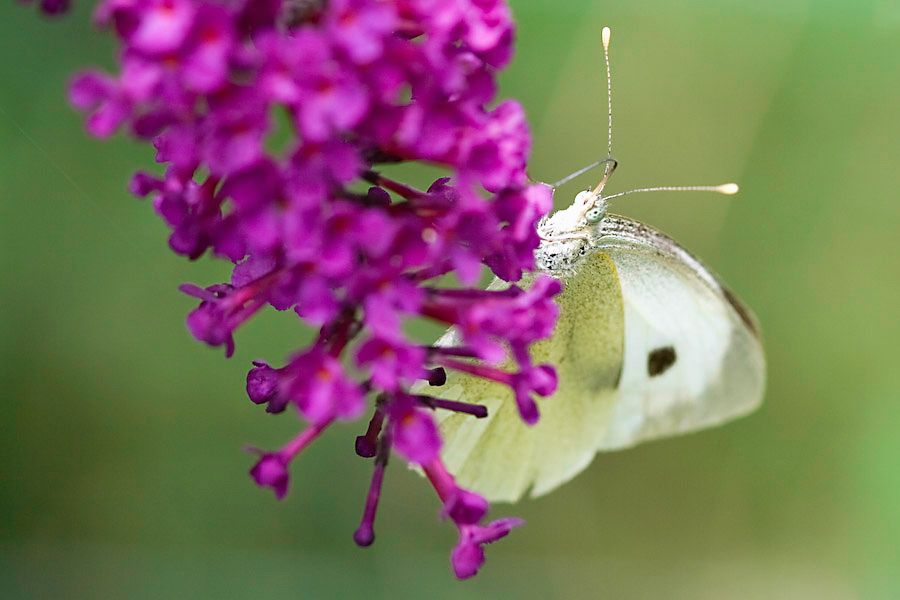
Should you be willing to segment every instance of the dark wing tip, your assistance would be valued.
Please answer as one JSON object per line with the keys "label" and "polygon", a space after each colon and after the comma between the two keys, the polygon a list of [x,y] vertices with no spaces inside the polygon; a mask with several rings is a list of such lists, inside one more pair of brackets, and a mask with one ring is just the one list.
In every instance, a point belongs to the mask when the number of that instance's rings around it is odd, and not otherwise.
{"label": "dark wing tip", "polygon": [[758,340],[760,337],[760,329],[758,321],[750,310],[725,286],[720,283],[721,291],[724,297],[736,312],[747,327],[754,335]]}

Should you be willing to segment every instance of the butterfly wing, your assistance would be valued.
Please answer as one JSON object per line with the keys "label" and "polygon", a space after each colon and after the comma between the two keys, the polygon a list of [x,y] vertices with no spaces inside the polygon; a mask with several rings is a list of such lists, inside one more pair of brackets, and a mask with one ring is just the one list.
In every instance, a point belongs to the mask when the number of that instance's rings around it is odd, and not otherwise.
{"label": "butterfly wing", "polygon": [[[542,418],[533,428],[521,423],[509,388],[459,373],[449,373],[445,386],[428,390],[444,398],[486,404],[490,416],[481,420],[458,414],[438,414],[445,445],[441,453],[448,468],[462,484],[495,501],[516,501],[530,489],[533,497],[550,491],[586,468],[597,451],[623,448],[657,437],[683,433],[715,425],[751,411],[761,400],[765,376],[764,358],[753,316],[693,257],[667,236],[641,223],[612,215],[601,222],[600,241],[578,264],[576,273],[566,279],[564,291],[557,297],[561,310],[554,336],[534,346],[534,362],[549,362],[558,368],[559,386],[553,397],[538,400]],[[456,333],[451,329],[437,344],[457,345]]]}
{"label": "butterfly wing", "polygon": [[[582,276],[569,278],[563,292],[556,298],[561,310],[553,336],[532,346],[532,358],[536,364],[550,363],[556,367],[560,385],[552,398],[538,399],[541,416],[538,424],[530,428],[521,421],[513,396],[507,386],[451,371],[445,385],[427,391],[445,398],[487,405],[488,416],[480,420],[466,415],[439,411],[437,415],[444,441],[442,456],[447,467],[460,483],[479,492],[492,501],[517,501],[530,487],[534,495],[546,492],[568,480],[587,467],[596,452],[598,436],[608,427],[614,408],[615,387],[622,369],[625,324],[621,292],[614,264],[606,254],[595,253],[586,257]],[[459,345],[457,334],[452,328],[436,344],[449,346]],[[491,287],[508,285],[498,280]]]}
{"label": "butterfly wing", "polygon": [[598,449],[617,449],[658,437],[688,432],[720,424],[756,409],[762,399],[765,380],[765,361],[757,323],[751,313],[696,259],[674,241],[656,230],[634,220],[611,215],[602,224],[598,249],[611,257],[618,271],[625,308],[625,352],[622,375],[618,383],[615,411]]}

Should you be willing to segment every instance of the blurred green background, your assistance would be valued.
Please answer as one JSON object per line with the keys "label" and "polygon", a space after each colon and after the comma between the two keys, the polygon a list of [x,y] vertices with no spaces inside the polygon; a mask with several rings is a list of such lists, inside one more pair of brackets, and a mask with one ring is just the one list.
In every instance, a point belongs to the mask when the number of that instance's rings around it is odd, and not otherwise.
{"label": "blurred green background", "polygon": [[[180,282],[212,283],[226,278],[225,266],[206,260],[191,264],[167,251],[165,229],[146,203],[134,200],[125,189],[130,172],[151,163],[150,150],[120,137],[106,144],[88,139],[64,98],[64,81],[85,64],[111,65],[112,40],[91,31],[86,1],[62,22],[44,23],[30,9],[6,2],[0,10],[0,407],[2,459],[0,597],[7,598],[687,598],[900,598],[900,330],[897,309],[900,296],[900,6],[893,0],[615,1],[512,0],[520,24],[517,59],[502,79],[502,96],[521,99],[534,127],[533,177],[553,181],[606,153],[605,85],[599,34],[603,24],[613,28],[614,155],[622,162],[610,190],[652,185],[740,182],[743,192],[734,198],[690,194],[630,196],[613,209],[660,227],[704,259],[755,309],[765,329],[770,373],[766,403],[755,415],[722,428],[598,457],[586,473],[546,498],[494,508],[494,515],[520,514],[528,525],[487,550],[488,564],[474,581],[456,582],[448,565],[455,529],[437,520],[438,506],[428,485],[396,462],[388,472],[373,547],[362,551],[350,539],[361,513],[371,465],[354,456],[351,443],[364,423],[336,427],[295,463],[290,496],[280,504],[250,481],[243,443],[275,448],[301,425],[288,414],[275,419],[249,403],[242,388],[250,360],[263,356],[276,363],[307,334],[288,314],[267,314],[239,332],[237,355],[231,361],[191,340],[182,321],[195,302],[175,290]],[[595,179],[587,175],[557,192],[558,207]]]}

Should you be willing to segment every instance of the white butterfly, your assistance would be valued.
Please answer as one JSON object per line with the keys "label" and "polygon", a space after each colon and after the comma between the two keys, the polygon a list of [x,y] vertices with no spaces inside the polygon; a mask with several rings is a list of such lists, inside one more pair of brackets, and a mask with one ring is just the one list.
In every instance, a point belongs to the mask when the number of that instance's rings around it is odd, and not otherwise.
{"label": "white butterfly", "polygon": [[[603,197],[602,191],[617,163],[608,157],[605,176],[596,189],[579,193],[570,207],[542,220],[538,228],[542,241],[536,253],[538,269],[562,280],[565,289],[557,298],[561,313],[553,337],[533,346],[534,364],[549,363],[556,367],[560,383],[553,397],[539,399],[540,421],[533,427],[523,424],[509,387],[450,371],[445,386],[428,390],[431,395],[485,405],[489,415],[482,419],[452,412],[437,414],[444,441],[441,458],[460,485],[481,493],[491,501],[516,501],[530,489],[532,497],[547,493],[585,469],[597,452],[625,448],[653,438],[684,433],[719,424],[754,410],[762,401],[765,379],[765,361],[758,326],[752,314],[709,270],[671,238],[645,224],[606,212],[608,200],[631,192],[682,189],[737,193],[737,185],[683,188],[650,188]],[[436,344],[443,347],[461,345],[457,332],[451,329]],[[602,36],[609,80],[609,28],[604,28]],[[525,288],[534,280],[533,275],[518,284]],[[507,285],[497,279],[490,287],[496,289]]]}

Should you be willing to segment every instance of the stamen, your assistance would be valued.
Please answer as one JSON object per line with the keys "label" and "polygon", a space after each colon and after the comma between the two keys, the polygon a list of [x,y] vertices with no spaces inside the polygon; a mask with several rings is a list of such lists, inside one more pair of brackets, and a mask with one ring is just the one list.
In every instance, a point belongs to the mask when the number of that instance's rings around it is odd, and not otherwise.
{"label": "stamen", "polygon": [[428,371],[428,375],[427,380],[430,386],[443,386],[446,382],[447,378],[445,369],[441,367],[437,367]]}
{"label": "stamen", "polygon": [[446,356],[472,358],[478,357],[478,353],[472,349],[467,347],[445,347],[431,346],[426,348],[430,355],[438,354]]}
{"label": "stamen", "polygon": [[480,300],[489,297],[508,297],[517,295],[521,290],[516,287],[511,287],[501,290],[486,290],[473,288],[469,289],[455,288],[442,288],[424,287],[425,291],[432,295],[446,298],[463,299],[475,299]]}
{"label": "stamen", "polygon": [[387,465],[390,448],[390,428],[387,428],[381,437],[370,486],[367,496],[362,521],[353,536],[355,543],[361,547],[366,547],[372,544],[375,538],[373,526],[385,470]]}
{"label": "stamen", "polygon": [[381,431],[384,420],[384,414],[380,408],[376,408],[375,412],[369,422],[366,433],[356,438],[355,446],[355,450],[358,456],[365,458],[370,458],[375,456],[377,452],[377,445],[378,437]]}
{"label": "stamen", "polygon": [[482,405],[448,400],[424,395],[415,396],[425,405],[435,409],[439,408],[452,411],[471,415],[477,418],[484,418],[488,416],[488,410],[486,406]]}
{"label": "stamen", "polygon": [[438,321],[454,325],[459,319],[460,313],[474,303],[486,301],[493,298],[500,299],[510,299],[522,294],[522,289],[514,285],[504,290],[459,290],[427,289],[427,295],[425,301],[419,310],[422,315]]}
{"label": "stamen", "polygon": [[511,386],[513,383],[513,374],[491,367],[481,364],[471,364],[445,357],[437,356],[433,360],[443,366],[452,369],[467,373],[475,376]]}
{"label": "stamen", "polygon": [[407,185],[389,178],[375,171],[370,170],[363,173],[362,177],[371,183],[389,190],[408,200],[412,200],[427,197],[426,193]]}

